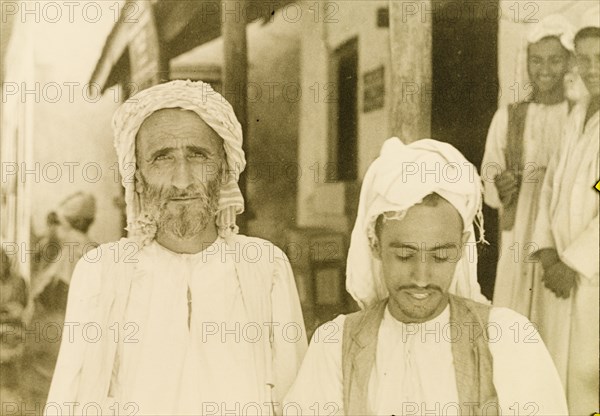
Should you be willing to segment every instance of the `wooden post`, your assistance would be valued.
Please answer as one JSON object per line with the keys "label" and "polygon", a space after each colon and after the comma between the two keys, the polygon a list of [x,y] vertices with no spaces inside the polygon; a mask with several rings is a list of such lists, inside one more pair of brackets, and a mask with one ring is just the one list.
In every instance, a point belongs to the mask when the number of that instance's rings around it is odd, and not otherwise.
{"label": "wooden post", "polygon": [[433,5],[431,0],[408,2],[390,0],[389,4],[390,12],[390,30],[392,86],[392,101],[390,123],[391,133],[407,143],[423,138],[430,138],[431,126],[432,34]]}
{"label": "wooden post", "polygon": [[[245,0],[224,0],[221,4],[221,19],[224,54],[222,77],[222,89],[224,97],[230,102],[241,125],[244,137],[243,149],[247,160],[249,155],[248,150],[247,109],[247,53],[246,20],[244,12]],[[239,185],[245,200],[245,213],[238,217],[238,224],[240,228],[240,232],[244,232],[248,220],[252,218],[247,193],[245,175],[241,175]]]}

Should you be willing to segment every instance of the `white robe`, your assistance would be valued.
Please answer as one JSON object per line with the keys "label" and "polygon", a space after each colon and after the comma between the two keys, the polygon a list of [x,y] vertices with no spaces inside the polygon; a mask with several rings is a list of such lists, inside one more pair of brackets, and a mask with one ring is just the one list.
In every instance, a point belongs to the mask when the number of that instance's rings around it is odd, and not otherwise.
{"label": "white robe", "polygon": [[[269,326],[273,327],[272,361],[265,364],[271,366],[274,379],[274,401],[279,402],[293,381],[306,349],[303,319],[293,276],[287,260],[280,251],[271,252],[272,259],[260,259],[274,264],[273,284],[270,295],[272,302],[272,322],[254,322],[250,319],[237,275],[235,261],[241,256],[257,257],[260,242],[273,246],[263,240],[251,240],[252,247],[240,247],[237,251],[227,247],[219,237],[211,246],[196,254],[180,254],[169,251],[154,241],[136,254],[132,281],[123,321],[111,326],[108,335],[119,341],[110,390],[106,402],[101,404],[104,412],[111,413],[147,415],[236,414],[268,414],[272,409],[264,402],[256,376],[259,364],[255,358],[255,343],[269,338]],[[97,262],[78,263],[74,277],[74,293],[70,293],[66,321],[85,322],[85,308],[96,296],[95,282],[100,280],[102,268]],[[57,406],[77,396],[77,369],[71,367],[70,359],[80,354],[81,346],[63,343],[49,401],[53,407],[46,410],[51,414]],[[191,316],[189,329],[188,286],[191,296]],[[106,245],[101,247],[106,255],[113,255]]]}
{"label": "white robe", "polygon": [[[459,401],[453,358],[449,321],[450,314],[448,306],[438,317],[419,325],[406,325],[393,318],[387,308],[379,329],[375,364],[369,381],[368,402],[372,415],[455,415],[461,412],[456,408]],[[526,318],[506,308],[492,308],[489,319],[489,346],[493,361],[493,380],[502,414],[567,415],[566,404],[560,379],[549,355],[533,326]],[[284,413],[310,415],[318,414],[343,415],[342,344],[345,316],[341,315],[334,320],[320,327],[314,334],[306,356],[296,380],[285,399]]]}
{"label": "white robe", "polygon": [[599,112],[595,113],[584,126],[587,103],[581,103],[573,108],[567,125],[560,151],[550,164],[540,199],[540,209],[534,239],[540,248],[555,248],[563,262],[579,273],[579,286],[568,299],[559,299],[549,290],[542,286],[535,290],[534,296],[539,299],[530,319],[539,325],[540,332],[555,362],[566,389],[571,415],[588,414],[598,410],[599,373],[599,249],[599,193],[593,188],[600,175],[600,129]]}
{"label": "white robe", "polygon": [[[538,209],[539,196],[547,166],[553,154],[560,146],[561,135],[568,116],[568,103],[564,101],[554,105],[546,105],[534,103],[528,104],[523,136],[523,178],[518,198],[514,227],[510,230],[501,230],[501,239],[493,300],[495,306],[508,307],[525,316],[530,317],[531,296],[537,265],[528,257],[536,250],[532,237]],[[499,215],[502,216],[502,205],[493,179],[494,175],[506,169],[505,154],[507,143],[508,111],[506,106],[497,111],[493,119],[488,133],[482,165],[482,175],[484,183],[484,202],[491,207],[499,210]]]}

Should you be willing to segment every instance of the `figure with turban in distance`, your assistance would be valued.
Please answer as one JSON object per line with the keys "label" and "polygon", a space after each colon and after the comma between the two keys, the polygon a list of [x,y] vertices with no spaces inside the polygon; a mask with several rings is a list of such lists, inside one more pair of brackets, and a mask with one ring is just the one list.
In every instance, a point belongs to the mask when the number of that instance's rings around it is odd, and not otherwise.
{"label": "figure with turban in distance", "polygon": [[96,211],[96,199],[91,193],[77,192],[62,200],[57,209],[48,214],[47,219],[48,232],[35,244],[36,252],[33,263],[30,295],[29,328],[39,331],[38,336],[25,336],[25,350],[23,358],[24,363],[21,384],[26,401],[37,414],[41,414],[47,397],[58,355],[65,318],[68,291],[75,265],[84,254],[98,245],[87,234],[95,219]]}
{"label": "figure with turban in distance", "polygon": [[577,69],[589,93],[572,109],[566,124],[560,148],[549,165],[541,193],[539,210],[533,239],[540,249],[534,255],[540,260],[544,270],[542,285],[534,289],[534,296],[539,299],[530,319],[539,325],[539,330],[554,360],[566,390],[570,415],[587,415],[599,411],[599,294],[599,209],[600,195],[594,187],[600,176],[600,115],[600,8],[596,7],[584,13],[574,40]]}
{"label": "figure with turban in distance", "polygon": [[[533,410],[539,415],[566,415],[566,403],[559,377],[550,357],[533,326],[526,318],[507,308],[492,307],[481,294],[476,278],[477,242],[484,242],[481,181],[474,166],[450,144],[424,138],[406,146],[395,136],[384,143],[380,155],[369,167],[362,185],[356,222],[352,234],[347,263],[347,289],[363,310],[346,316],[342,315],[316,330],[297,378],[286,398],[284,408],[289,414],[372,415],[479,415],[522,414]],[[479,230],[476,242],[475,225]]]}
{"label": "figure with turban in distance", "polygon": [[565,95],[565,75],[569,72],[573,43],[573,26],[561,15],[550,15],[533,25],[527,33],[524,46],[518,55],[516,76],[520,91],[528,91],[527,98],[499,109],[493,118],[488,134],[482,166],[484,178],[484,199],[486,204],[499,210],[501,237],[493,301],[495,306],[508,307],[529,318],[532,305],[532,287],[540,281],[540,265],[529,257],[537,249],[532,239],[540,192],[547,166],[553,154],[560,146],[561,135],[569,112],[569,104]]}
{"label": "figure with turban in distance", "polygon": [[9,406],[17,407],[23,400],[20,393],[21,362],[23,350],[22,330],[24,322],[23,313],[27,303],[27,287],[23,278],[17,273],[8,253],[0,245],[0,405],[4,412],[8,412]]}
{"label": "figure with turban in distance", "polygon": [[78,402],[80,407],[95,403],[106,414],[135,411],[137,415],[257,414],[280,413],[283,396],[293,381],[306,349],[306,338],[299,299],[289,261],[281,250],[267,241],[238,234],[235,216],[243,211],[244,201],[238,186],[238,179],[245,166],[241,127],[229,103],[204,82],[173,81],[143,90],[121,105],[113,119],[115,143],[125,196],[129,236],[115,243],[104,244],[77,265],[70,289],[66,321],[78,323],[95,322],[104,334],[96,343],[86,342],[85,335],[75,330],[72,342],[63,341],[46,409],[48,414],[70,402]]}

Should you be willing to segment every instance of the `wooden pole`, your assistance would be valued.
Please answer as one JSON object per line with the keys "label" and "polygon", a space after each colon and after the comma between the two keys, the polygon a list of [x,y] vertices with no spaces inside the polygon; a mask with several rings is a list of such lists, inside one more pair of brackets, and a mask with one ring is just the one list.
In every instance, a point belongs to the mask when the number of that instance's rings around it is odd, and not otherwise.
{"label": "wooden pole", "polygon": [[[246,155],[246,160],[249,160],[248,143],[247,116],[247,47],[245,9],[245,0],[224,0],[221,4],[221,19],[224,54],[222,77],[223,95],[230,102],[241,125],[244,137],[243,149]],[[248,199],[245,175],[241,175],[239,185],[245,200],[245,213],[238,217],[238,224],[240,228],[240,232],[244,232],[248,220],[252,218]]]}
{"label": "wooden pole", "polygon": [[431,131],[432,59],[432,29],[433,9],[432,0],[409,2],[390,0],[389,4],[390,14],[390,31],[392,86],[392,101],[390,123],[391,133],[407,143],[423,138],[430,137]]}

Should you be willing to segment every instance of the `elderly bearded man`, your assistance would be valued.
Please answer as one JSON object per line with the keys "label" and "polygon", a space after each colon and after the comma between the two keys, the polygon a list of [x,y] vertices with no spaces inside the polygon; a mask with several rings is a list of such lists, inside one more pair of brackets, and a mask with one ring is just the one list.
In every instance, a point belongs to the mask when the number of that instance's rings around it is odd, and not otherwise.
{"label": "elderly bearded man", "polygon": [[[293,275],[284,253],[267,241],[238,235],[234,217],[243,210],[243,200],[237,184],[239,174],[245,166],[241,128],[230,105],[207,84],[200,82],[173,81],[140,92],[121,106],[114,118],[115,142],[125,192],[129,237],[114,245],[104,244],[77,264],[72,281],[65,321],[73,328],[70,340],[65,333],[45,413],[52,414],[61,408],[76,406],[75,413],[102,410],[103,415],[129,411],[139,415],[218,414],[268,414],[279,409],[282,398],[293,381],[306,348],[303,321]],[[82,331],[86,324],[96,327],[94,331]]]}
{"label": "elderly bearded man", "polygon": [[448,144],[426,139],[405,146],[398,138],[392,138],[385,142],[378,159],[373,162],[366,174],[361,192],[357,221],[352,236],[348,259],[347,289],[364,309],[358,313],[339,317],[317,329],[297,378],[286,398],[283,411],[311,415],[320,412],[341,415],[482,415],[511,414],[566,415],[566,404],[559,377],[550,357],[531,323],[515,312],[474,301],[482,299],[473,272],[476,261],[473,221],[479,226],[482,240],[481,183],[474,167],[454,148]]}

